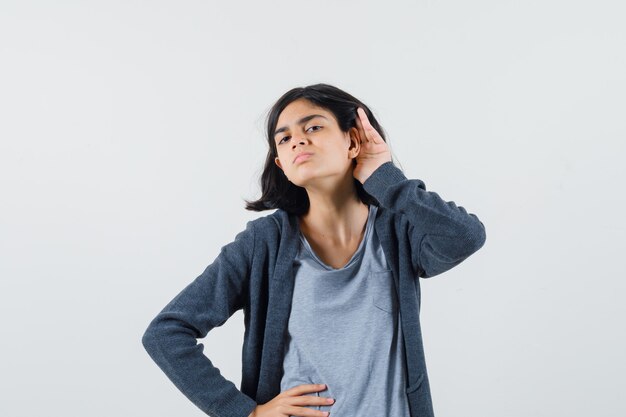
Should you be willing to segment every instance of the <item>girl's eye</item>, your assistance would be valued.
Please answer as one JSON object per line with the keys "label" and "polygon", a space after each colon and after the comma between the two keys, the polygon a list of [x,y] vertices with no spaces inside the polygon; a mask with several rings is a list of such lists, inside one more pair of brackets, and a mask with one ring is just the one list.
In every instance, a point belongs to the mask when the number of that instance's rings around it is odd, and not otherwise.
{"label": "girl's eye", "polygon": [[[279,142],[280,145],[282,143],[284,139],[289,138],[289,136],[286,136],[282,138]],[[307,129],[308,130],[314,127],[318,127],[320,128],[323,126],[314,125],[316,126],[312,126]]]}

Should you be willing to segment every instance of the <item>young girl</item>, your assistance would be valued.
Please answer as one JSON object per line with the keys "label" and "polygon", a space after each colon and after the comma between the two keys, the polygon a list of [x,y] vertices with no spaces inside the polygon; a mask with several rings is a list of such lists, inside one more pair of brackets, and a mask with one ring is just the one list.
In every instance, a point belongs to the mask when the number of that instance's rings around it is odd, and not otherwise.
{"label": "young girl", "polygon": [[[423,180],[407,178],[394,164],[382,129],[367,106],[348,93],[325,83],[289,90],[274,104],[267,119],[268,152],[261,180],[262,195],[259,200],[247,203],[246,209],[258,211],[276,209],[273,213],[249,222],[198,277],[184,288],[150,323],[141,340],[147,352],[172,382],[206,414],[216,417],[241,417],[326,416],[330,410],[336,416],[434,417],[419,320],[421,278],[430,278],[453,268],[483,246],[486,238],[485,228],[478,216],[426,189]],[[220,326],[240,308],[244,311],[245,331],[242,352],[242,379],[240,389],[220,374],[197,341],[215,327]]]}

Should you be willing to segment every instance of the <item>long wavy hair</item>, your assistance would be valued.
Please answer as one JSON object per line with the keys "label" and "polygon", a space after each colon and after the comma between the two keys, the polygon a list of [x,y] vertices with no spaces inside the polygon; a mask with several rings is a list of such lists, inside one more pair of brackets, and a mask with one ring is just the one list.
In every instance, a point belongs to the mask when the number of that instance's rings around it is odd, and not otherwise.
{"label": "long wavy hair", "polygon": [[[329,110],[335,117],[342,132],[348,132],[352,127],[356,127],[357,108],[361,107],[366,113],[369,121],[387,143],[385,132],[368,107],[363,102],[346,92],[334,86],[322,83],[312,85],[293,88],[281,96],[270,110],[266,118],[268,150],[260,180],[262,195],[258,200],[254,201],[245,200],[245,209],[253,211],[260,211],[280,208],[292,214],[299,215],[304,214],[308,211],[310,203],[306,189],[290,182],[280,168],[275,164],[274,159],[278,156],[274,137],[274,133],[279,116],[286,106],[298,99],[305,99],[317,106]],[[378,204],[376,200],[365,191],[361,183],[355,178],[354,180],[358,196],[364,204]],[[356,165],[356,159],[353,159],[353,165]]]}

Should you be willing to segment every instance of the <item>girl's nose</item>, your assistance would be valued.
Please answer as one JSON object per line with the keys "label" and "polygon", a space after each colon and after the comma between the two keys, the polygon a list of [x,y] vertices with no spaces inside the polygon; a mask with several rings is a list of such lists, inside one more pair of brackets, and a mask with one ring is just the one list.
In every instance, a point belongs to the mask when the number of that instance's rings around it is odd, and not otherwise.
{"label": "girl's nose", "polygon": [[[300,144],[305,144],[306,140],[304,138],[300,138],[297,143]],[[294,147],[296,146],[295,144]]]}

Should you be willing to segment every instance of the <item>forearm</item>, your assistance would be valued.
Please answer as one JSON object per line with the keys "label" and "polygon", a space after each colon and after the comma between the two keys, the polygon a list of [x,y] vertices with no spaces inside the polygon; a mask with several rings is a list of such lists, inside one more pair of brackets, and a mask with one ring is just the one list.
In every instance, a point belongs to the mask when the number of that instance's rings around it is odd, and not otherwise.
{"label": "forearm", "polygon": [[467,212],[465,208],[456,205],[454,201],[445,201],[435,192],[427,191],[424,182],[418,179],[407,179],[401,170],[390,162],[382,165],[374,171],[363,185],[365,190],[377,199],[380,205],[404,216],[409,225],[409,234],[415,268],[425,270],[427,276],[435,275],[453,267],[482,247],[486,239],[486,232],[483,224],[475,214]]}

